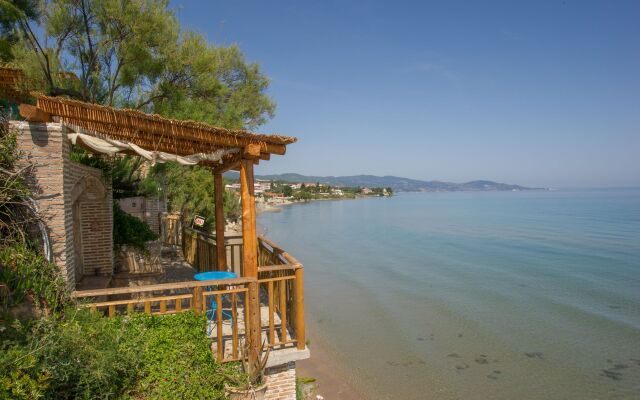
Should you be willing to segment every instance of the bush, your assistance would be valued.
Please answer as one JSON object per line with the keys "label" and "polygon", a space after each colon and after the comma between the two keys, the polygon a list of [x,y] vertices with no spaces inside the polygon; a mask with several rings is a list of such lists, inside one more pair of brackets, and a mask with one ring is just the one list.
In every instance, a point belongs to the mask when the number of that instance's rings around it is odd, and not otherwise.
{"label": "bush", "polygon": [[113,233],[114,247],[117,249],[123,245],[128,245],[146,252],[146,242],[152,240],[156,240],[159,236],[152,231],[147,223],[123,211],[115,201],[113,207]]}
{"label": "bush", "polygon": [[69,309],[62,318],[38,320],[31,325],[15,323],[0,332],[1,341],[0,354],[0,398],[27,399],[43,398],[76,399],[224,399],[224,384],[237,368],[233,365],[216,363],[210,349],[210,340],[205,336],[206,318],[189,312],[175,315],[157,316],[139,314],[108,319],[90,311]]}
{"label": "bush", "polygon": [[30,249],[24,244],[17,243],[10,246],[0,247],[0,282],[6,284],[11,296],[2,300],[5,309],[21,303],[29,294],[37,304],[51,311],[59,309],[68,299],[65,283],[61,276],[58,268],[43,257]]}
{"label": "bush", "polygon": [[132,393],[133,397],[142,397],[146,399],[209,399],[224,398],[224,384],[228,376],[235,368],[231,365],[221,365],[216,362],[210,349],[211,342],[206,335],[206,318],[189,312],[168,316],[149,316],[141,313],[130,320],[128,331],[131,336],[140,336],[141,342],[137,345],[142,359],[140,377]]}
{"label": "bush", "polygon": [[28,399],[35,398],[83,399],[102,398],[113,398],[123,395],[136,379],[139,360],[134,348],[129,347],[124,339],[122,330],[110,321],[86,310],[68,310],[64,317],[43,319],[24,324],[15,323],[4,332],[0,363],[7,366],[0,371],[0,398]]}

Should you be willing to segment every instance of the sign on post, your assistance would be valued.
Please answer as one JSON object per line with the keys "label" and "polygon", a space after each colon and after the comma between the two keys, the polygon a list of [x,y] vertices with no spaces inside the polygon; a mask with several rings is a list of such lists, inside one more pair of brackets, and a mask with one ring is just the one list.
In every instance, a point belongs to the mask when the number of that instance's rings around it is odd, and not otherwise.
{"label": "sign on post", "polygon": [[203,227],[205,222],[205,218],[201,216],[197,215],[194,216],[193,225],[199,227]]}

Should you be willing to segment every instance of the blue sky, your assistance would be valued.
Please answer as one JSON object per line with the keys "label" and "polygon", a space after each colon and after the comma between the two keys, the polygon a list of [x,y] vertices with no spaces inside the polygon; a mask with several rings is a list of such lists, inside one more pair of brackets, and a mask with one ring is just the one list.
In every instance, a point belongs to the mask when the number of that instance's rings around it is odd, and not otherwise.
{"label": "blue sky", "polygon": [[185,29],[198,30],[216,44],[237,43],[250,61],[259,63],[272,82],[269,93],[278,104],[276,117],[258,130],[265,133],[280,133],[299,137],[299,143],[289,147],[287,155],[259,165],[257,173],[294,172],[317,175],[375,174],[455,181],[485,179],[536,186],[573,187],[640,186],[640,1],[568,1],[440,2],[288,1],[178,1],[171,1]]}

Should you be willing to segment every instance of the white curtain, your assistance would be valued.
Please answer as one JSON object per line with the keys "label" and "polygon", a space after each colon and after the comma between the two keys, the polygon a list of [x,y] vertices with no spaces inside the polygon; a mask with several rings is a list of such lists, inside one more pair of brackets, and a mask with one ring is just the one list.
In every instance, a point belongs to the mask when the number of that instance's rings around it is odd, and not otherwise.
{"label": "white curtain", "polygon": [[[240,149],[224,149],[218,150],[212,153],[200,153],[184,156],[157,151],[148,151],[134,144],[117,140],[104,138],[100,138],[84,133],[71,133],[68,136],[72,143],[85,148],[93,152],[98,153],[105,154],[113,156],[117,153],[122,153],[138,155],[154,163],[158,162],[163,163],[169,161],[174,161],[184,165],[195,165],[202,161],[219,162],[221,163],[224,156],[231,153],[236,153]],[[76,132],[81,128],[72,127]]]}

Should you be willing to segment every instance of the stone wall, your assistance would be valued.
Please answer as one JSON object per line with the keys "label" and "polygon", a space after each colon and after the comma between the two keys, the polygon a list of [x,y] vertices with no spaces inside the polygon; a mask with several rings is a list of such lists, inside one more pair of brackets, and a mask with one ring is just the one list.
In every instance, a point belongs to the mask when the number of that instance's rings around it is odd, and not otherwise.
{"label": "stone wall", "polygon": [[296,400],[296,377],[295,362],[289,362],[289,363],[269,368],[265,371],[266,379],[268,385],[265,397],[266,400]]}
{"label": "stone wall", "polygon": [[[72,162],[69,158],[71,147],[66,130],[60,123],[35,123],[12,121],[9,127],[18,131],[18,147],[23,156],[23,162],[31,162],[34,166],[28,181],[34,192],[33,196],[41,217],[47,228],[52,250],[52,261],[60,267],[70,289],[74,289],[77,282],[76,276],[99,274],[111,274],[113,269],[112,212],[112,195],[110,185],[105,183],[99,170]],[[75,219],[81,223],[75,229],[82,234],[82,260],[86,267],[82,270],[76,267],[74,244],[79,238],[74,237],[74,202],[79,213]]]}
{"label": "stone wall", "polygon": [[97,169],[73,162],[68,160],[65,164],[65,205],[68,209],[67,218],[71,215],[71,219],[73,224],[73,206],[77,201],[78,207],[75,211],[79,213],[79,217],[76,221],[80,223],[80,229],[82,248],[81,254],[82,260],[82,270],[77,273],[81,275],[95,275],[110,276],[113,271],[113,224],[112,193],[110,185],[106,185],[102,176],[102,171]]}
{"label": "stone wall", "polygon": [[137,197],[132,197],[122,198],[117,200],[122,210],[146,222],[154,233],[160,234],[160,218],[162,213],[166,211],[163,203],[157,198],[148,198],[139,196]]}

